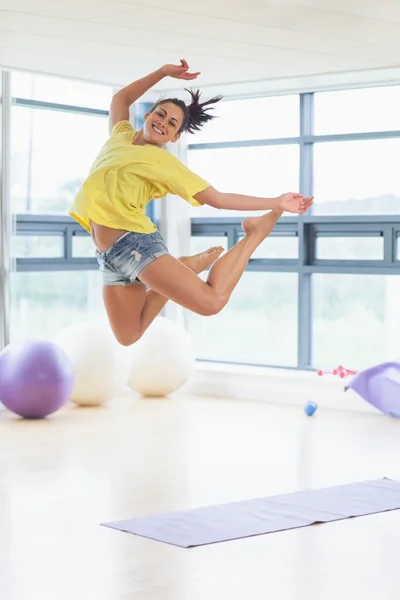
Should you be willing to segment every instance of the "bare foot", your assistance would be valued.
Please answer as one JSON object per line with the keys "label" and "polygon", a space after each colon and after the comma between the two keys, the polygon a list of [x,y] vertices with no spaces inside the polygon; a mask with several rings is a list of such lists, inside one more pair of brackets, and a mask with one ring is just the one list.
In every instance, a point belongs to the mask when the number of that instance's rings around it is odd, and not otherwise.
{"label": "bare foot", "polygon": [[259,217],[252,217],[247,219],[243,221],[242,226],[243,231],[245,232],[247,236],[255,236],[262,240],[266,238],[272,231],[276,223],[284,212],[280,210],[273,210],[268,213]]}
{"label": "bare foot", "polygon": [[220,246],[214,246],[205,251],[192,256],[179,257],[179,260],[194,272],[198,275],[200,273],[210,266],[220,255],[224,250],[224,248]]}

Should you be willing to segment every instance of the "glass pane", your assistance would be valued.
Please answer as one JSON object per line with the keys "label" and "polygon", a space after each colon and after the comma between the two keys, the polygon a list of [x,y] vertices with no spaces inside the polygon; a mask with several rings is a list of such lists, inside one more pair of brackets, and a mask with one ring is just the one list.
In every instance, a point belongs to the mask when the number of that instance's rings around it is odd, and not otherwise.
{"label": "glass pane", "polygon": [[299,251],[298,244],[298,236],[287,236],[269,235],[255,251],[252,256],[252,259],[297,259]]}
{"label": "glass pane", "polygon": [[397,245],[396,243],[397,249],[397,260],[400,260],[400,236],[398,236],[397,239]]}
{"label": "glass pane", "polygon": [[361,369],[388,360],[396,360],[399,356],[400,320],[399,302],[400,292],[400,276],[333,274],[316,274],[312,276],[313,300],[313,365],[320,367],[328,366],[333,367],[340,365],[350,369]]}
{"label": "glass pane", "polygon": [[295,137],[300,136],[299,113],[300,104],[298,95],[279,96],[238,100],[221,101],[211,112],[216,118],[206,124],[202,130],[196,133],[193,143],[207,143],[274,138]]}
{"label": "glass pane", "polygon": [[399,110],[400,100],[400,86],[389,86],[385,87],[356,89],[317,93],[314,97],[314,108],[315,126],[314,131],[316,135],[392,130],[400,130],[400,114]]}
{"label": "glass pane", "polygon": [[102,298],[102,276],[100,271],[28,272],[12,272],[11,277],[11,340],[15,341],[32,337],[45,338],[51,338],[63,328],[80,320],[88,318],[98,318],[104,314]]}
{"label": "glass pane", "polygon": [[398,214],[400,205],[400,172],[399,167],[400,139],[380,140],[321,143],[315,144],[314,151],[314,193],[315,197],[314,214],[323,215]]}
{"label": "glass pane", "polygon": [[56,77],[19,72],[13,72],[11,78],[11,88],[12,96],[18,98],[91,108],[103,110],[109,110],[109,108],[113,93],[113,87],[107,86]]}
{"label": "glass pane", "polygon": [[226,251],[228,246],[226,236],[192,236],[190,244],[190,254],[196,254],[205,250],[212,246],[222,246]]}
{"label": "glass pane", "polygon": [[82,182],[87,175],[95,157],[108,136],[108,123],[106,118],[13,106],[12,111],[11,136],[11,205],[14,213],[66,213],[70,207],[74,197]]}
{"label": "glass pane", "polygon": [[384,256],[384,250],[383,237],[317,237],[316,244],[316,258],[330,260],[383,260]]}
{"label": "glass pane", "polygon": [[64,240],[62,236],[41,236],[13,236],[11,250],[12,258],[60,258],[64,256]]}
{"label": "glass pane", "polygon": [[95,248],[92,239],[90,235],[74,235],[72,239],[72,254],[73,258],[95,258]]}
{"label": "glass pane", "polygon": [[[219,191],[250,195],[262,197],[275,197],[287,191],[295,191],[299,189],[299,145],[283,145],[252,148],[241,148],[198,150],[192,150],[188,152],[188,164],[189,168],[204,178]],[[250,214],[262,214],[262,212],[248,211],[220,210],[207,206],[191,208],[192,217],[209,217],[244,216]]]}
{"label": "glass pane", "polygon": [[297,273],[280,273],[252,272],[246,271],[233,293],[227,306],[217,315],[206,318],[186,311],[187,325],[193,340],[198,358],[213,360],[260,364],[286,365],[290,366],[297,364]]}

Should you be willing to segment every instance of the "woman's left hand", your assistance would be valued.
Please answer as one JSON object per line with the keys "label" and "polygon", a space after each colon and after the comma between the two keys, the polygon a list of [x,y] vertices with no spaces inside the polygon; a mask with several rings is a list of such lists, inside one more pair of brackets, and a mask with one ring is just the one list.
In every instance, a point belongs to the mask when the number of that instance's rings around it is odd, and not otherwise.
{"label": "woman's left hand", "polygon": [[314,197],[303,198],[305,197],[301,194],[295,193],[286,193],[279,196],[278,201],[278,206],[281,210],[289,212],[298,214],[302,214],[306,212],[312,206]]}
{"label": "woman's left hand", "polygon": [[189,66],[185,59],[181,59],[180,65],[167,64],[162,67],[162,70],[165,75],[173,78],[187,80],[192,80],[197,78],[200,72],[194,73],[189,73]]}

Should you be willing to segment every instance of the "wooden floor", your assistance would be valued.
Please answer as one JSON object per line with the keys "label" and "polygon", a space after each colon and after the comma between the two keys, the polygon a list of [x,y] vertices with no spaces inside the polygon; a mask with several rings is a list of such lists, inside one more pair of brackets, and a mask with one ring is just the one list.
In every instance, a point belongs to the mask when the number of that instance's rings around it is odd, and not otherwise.
{"label": "wooden floor", "polygon": [[301,410],[253,402],[183,397],[167,400],[140,400],[124,397],[106,408],[64,410],[48,420],[37,422],[20,421],[5,411],[0,411],[0,599],[7,600],[398,600],[400,596],[399,557],[400,539],[400,511],[387,513],[186,550],[98,526],[100,522],[139,515],[241,500],[310,487],[319,487],[383,477],[400,478],[400,422],[376,415],[320,411],[310,419]]}

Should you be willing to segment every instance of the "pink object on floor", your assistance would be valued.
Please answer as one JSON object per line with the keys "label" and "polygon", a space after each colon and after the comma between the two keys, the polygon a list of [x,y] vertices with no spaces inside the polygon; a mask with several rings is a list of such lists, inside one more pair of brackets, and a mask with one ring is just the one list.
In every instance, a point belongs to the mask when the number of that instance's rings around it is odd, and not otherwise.
{"label": "pink object on floor", "polygon": [[318,370],[317,373],[318,376],[321,376],[325,374],[331,374],[336,376],[336,375],[342,378],[352,375],[356,375],[357,371],[348,369],[340,365],[337,368],[332,371],[326,371]]}

